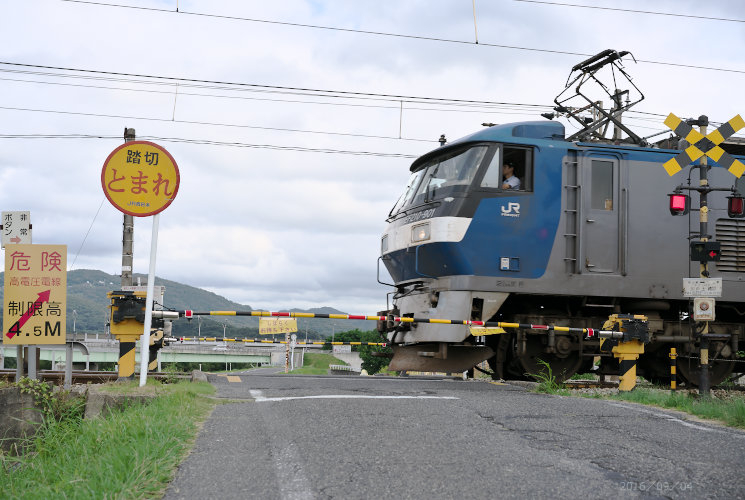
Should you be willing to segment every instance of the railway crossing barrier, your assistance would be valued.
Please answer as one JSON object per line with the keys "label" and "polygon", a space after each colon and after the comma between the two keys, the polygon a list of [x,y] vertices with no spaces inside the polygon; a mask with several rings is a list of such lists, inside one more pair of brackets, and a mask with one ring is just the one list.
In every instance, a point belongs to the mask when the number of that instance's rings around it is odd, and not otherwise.
{"label": "railway crossing barrier", "polygon": [[347,342],[325,341],[295,341],[255,339],[243,338],[204,337],[180,337],[172,340],[177,341],[216,342],[218,341],[225,342],[271,344],[284,344],[293,343],[297,345],[341,345],[364,346],[381,346],[385,347],[389,344],[385,342]]}
{"label": "railway crossing barrier", "polygon": [[[564,326],[470,320],[462,320],[370,315],[326,314],[294,312],[244,311],[211,311],[199,312],[186,309],[180,316],[190,319],[196,316],[234,316],[312,318],[350,320],[365,320],[381,322],[408,323],[423,323],[465,325],[469,326],[474,336],[501,334],[505,333],[505,328],[531,329],[552,332],[580,333],[589,338],[600,338],[601,352],[612,353],[619,361],[620,382],[618,391],[631,391],[636,385],[636,364],[640,354],[644,353],[644,344],[649,343],[649,337],[647,317],[640,315],[612,314],[601,329],[569,327]],[[332,345],[350,344],[355,345],[388,345],[385,343],[343,342],[331,342]],[[253,339],[225,339],[230,341],[257,342]],[[311,344],[324,344],[327,342],[311,342]],[[219,340],[216,338],[205,338],[204,340]],[[259,340],[258,342],[274,342]]]}
{"label": "railway crossing barrier", "polygon": [[[601,338],[601,352],[611,353],[619,359],[621,382],[618,390],[627,391],[634,389],[636,378],[636,362],[644,350],[644,344],[649,341],[647,318],[639,315],[613,314],[601,329],[523,323],[407,317],[388,315],[361,315],[255,311],[211,311],[201,312],[187,310],[183,311],[153,311],[153,317],[183,317],[190,319],[196,316],[234,316],[307,318],[353,320],[366,320],[379,322],[448,324],[470,326],[474,335],[482,336],[506,333],[505,328],[530,329],[551,332],[580,333],[587,338]],[[112,317],[111,332],[120,342],[119,379],[130,379],[134,377],[135,363],[135,343],[140,338],[145,307],[145,295],[140,292],[110,292]],[[246,343],[288,343],[284,341],[249,339],[220,339],[216,337],[182,337],[177,339],[159,334],[151,338],[150,360],[153,367],[157,350],[165,343],[178,340],[239,342]],[[389,346],[387,342],[355,342],[297,341],[298,345],[352,345]]]}
{"label": "railway crossing barrier", "polygon": [[649,337],[647,317],[640,315],[632,315],[612,314],[604,325],[604,328],[611,328],[615,335],[600,335],[600,353],[612,353],[619,361],[619,391],[624,392],[630,391],[636,386],[636,366],[639,356],[644,353],[644,345],[649,342]]}
{"label": "railway crossing barrier", "polygon": [[142,335],[146,306],[146,293],[138,291],[113,291],[106,294],[111,301],[111,317],[110,330],[119,342],[119,365],[118,375],[120,380],[134,379],[135,363],[135,352],[136,342]]}
{"label": "railway crossing barrier", "polygon": [[617,331],[549,325],[530,324],[506,322],[499,322],[472,320],[438,319],[430,318],[404,317],[389,315],[363,315],[331,314],[292,312],[244,311],[208,311],[200,312],[186,309],[183,313],[179,312],[180,316],[190,319],[196,316],[232,316],[310,318],[323,319],[356,320],[365,320],[381,322],[406,323],[424,323],[461,325],[483,327],[490,329],[480,335],[505,333],[497,329],[511,328],[528,329],[584,334],[589,337],[600,335],[612,336]]}
{"label": "railway crossing barrier", "polygon": [[[142,337],[146,312],[146,292],[140,291],[113,291],[106,294],[110,301],[111,317],[110,330],[119,342],[119,355],[118,372],[119,380],[129,380],[134,378],[136,355],[136,342]],[[148,357],[148,371],[157,371],[157,352],[165,344],[173,339],[165,335],[163,330],[157,330],[154,334],[149,336]],[[156,319],[171,318],[177,318],[178,314],[168,311],[152,311],[152,318]],[[144,348],[141,354],[144,356]]]}

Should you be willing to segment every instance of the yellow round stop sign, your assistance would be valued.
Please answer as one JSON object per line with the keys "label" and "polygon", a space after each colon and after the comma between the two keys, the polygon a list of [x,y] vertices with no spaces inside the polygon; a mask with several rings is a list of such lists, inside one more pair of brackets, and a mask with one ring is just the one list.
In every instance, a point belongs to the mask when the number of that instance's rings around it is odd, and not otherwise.
{"label": "yellow round stop sign", "polygon": [[164,148],[154,143],[146,141],[129,141],[117,148],[109,155],[104,164],[101,175],[101,181],[104,192],[109,201],[123,213],[141,217],[154,215],[164,210],[174,199],[178,191],[180,179],[178,167],[174,159]]}

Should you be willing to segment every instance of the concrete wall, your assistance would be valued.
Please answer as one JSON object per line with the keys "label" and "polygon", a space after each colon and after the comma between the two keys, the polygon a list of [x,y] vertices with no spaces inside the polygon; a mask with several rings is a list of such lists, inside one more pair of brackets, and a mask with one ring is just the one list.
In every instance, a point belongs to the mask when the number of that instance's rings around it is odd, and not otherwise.
{"label": "concrete wall", "polygon": [[[271,366],[285,366],[286,358],[286,353],[283,349],[282,351],[271,351]],[[303,366],[303,354],[302,350],[295,348],[293,358],[294,364],[294,368],[299,368]]]}
{"label": "concrete wall", "polygon": [[[8,452],[16,447],[22,447],[25,441],[36,433],[42,421],[42,413],[35,405],[32,395],[22,393],[18,387],[0,388],[0,448]],[[86,405],[84,418],[89,419],[101,415],[105,416],[112,411],[123,408],[134,403],[146,403],[154,398],[154,395],[138,395],[101,392],[98,387],[93,385],[87,386],[75,386],[73,392],[82,395],[86,398]]]}
{"label": "concrete wall", "polygon": [[33,397],[29,394],[22,394],[19,388],[15,387],[8,388],[0,389],[0,439],[1,437],[0,448],[6,451],[11,450],[15,445],[20,443],[23,439],[34,435],[37,427],[42,423],[42,413],[34,407]]}
{"label": "concrete wall", "polygon": [[358,352],[350,352],[348,353],[334,353],[333,356],[347,363],[354,368],[354,370],[359,372],[361,369],[362,360],[361,359]]}

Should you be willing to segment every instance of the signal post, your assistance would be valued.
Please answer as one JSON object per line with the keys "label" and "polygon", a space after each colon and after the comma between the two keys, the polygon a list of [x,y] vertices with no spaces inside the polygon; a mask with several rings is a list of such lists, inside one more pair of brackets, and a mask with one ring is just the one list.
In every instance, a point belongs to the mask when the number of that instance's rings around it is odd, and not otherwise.
{"label": "signal post", "polygon": [[[703,322],[703,329],[700,334],[700,365],[699,394],[708,398],[710,390],[709,369],[709,341],[713,338],[722,339],[722,335],[709,335],[709,322],[715,320],[715,297],[721,296],[722,286],[721,278],[711,280],[707,262],[720,260],[720,243],[709,240],[708,227],[709,215],[708,194],[713,191],[732,191],[732,196],[728,197],[728,216],[735,218],[743,217],[743,199],[733,188],[717,188],[709,186],[708,173],[711,168],[708,164],[709,158],[726,168],[738,178],[745,172],[745,166],[718,146],[732,135],[745,126],[745,122],[739,114],[707,135],[708,117],[703,115],[696,120],[684,121],[671,113],[664,123],[690,144],[686,149],[663,165],[670,177],[699,158],[699,185],[685,187],[680,185],[670,195],[670,210],[672,215],[687,215],[690,209],[690,197],[683,190],[699,192],[699,239],[690,241],[690,260],[700,262],[699,280],[684,280],[684,295],[693,298],[692,315],[694,322]],[[698,126],[700,131],[693,129],[693,125]]]}

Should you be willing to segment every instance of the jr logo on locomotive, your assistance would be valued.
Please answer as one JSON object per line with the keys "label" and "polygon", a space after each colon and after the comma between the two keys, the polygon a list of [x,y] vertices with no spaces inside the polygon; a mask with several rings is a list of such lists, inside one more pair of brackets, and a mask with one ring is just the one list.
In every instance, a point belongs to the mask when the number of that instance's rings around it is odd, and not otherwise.
{"label": "jr logo on locomotive", "polygon": [[45,344],[64,344],[66,340],[66,290],[67,280],[66,269],[67,247],[62,245],[15,244],[6,246],[5,257],[5,265],[3,315],[3,343],[28,345]]}

